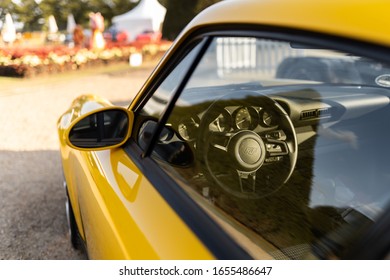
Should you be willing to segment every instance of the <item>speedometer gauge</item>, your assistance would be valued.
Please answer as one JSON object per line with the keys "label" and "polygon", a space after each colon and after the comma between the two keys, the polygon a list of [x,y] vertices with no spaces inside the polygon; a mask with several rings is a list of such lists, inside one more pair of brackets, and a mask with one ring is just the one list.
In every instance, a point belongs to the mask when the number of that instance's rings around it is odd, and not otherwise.
{"label": "speedometer gauge", "polygon": [[217,118],[212,121],[209,126],[209,130],[211,131],[222,132],[228,132],[231,130],[232,126],[232,118],[229,112],[225,109],[223,109],[217,117]]}
{"label": "speedometer gauge", "polygon": [[198,117],[196,116],[192,116],[194,117],[187,117],[181,120],[181,121],[178,126],[178,130],[179,134],[184,140],[189,141],[194,140],[198,131],[200,121]]}
{"label": "speedometer gauge", "polygon": [[251,130],[255,128],[258,124],[258,119],[257,117],[258,115],[255,109],[251,107],[242,107],[237,109],[234,113],[234,122],[237,129],[247,129]]}
{"label": "speedometer gauge", "polygon": [[263,110],[260,115],[261,115],[261,119],[262,125],[267,126],[265,127],[270,127],[274,125],[275,125],[276,122],[275,117],[276,119],[275,113],[270,111],[264,110]]}

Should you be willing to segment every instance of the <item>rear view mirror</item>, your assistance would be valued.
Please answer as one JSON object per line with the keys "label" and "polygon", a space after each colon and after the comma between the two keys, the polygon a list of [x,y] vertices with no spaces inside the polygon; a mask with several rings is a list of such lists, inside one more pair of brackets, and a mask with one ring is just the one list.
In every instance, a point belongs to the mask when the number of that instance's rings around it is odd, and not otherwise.
{"label": "rear view mirror", "polygon": [[67,143],[72,147],[77,149],[98,150],[116,147],[121,145],[126,142],[130,134],[132,119],[129,111],[121,107],[110,107],[93,111],[77,119],[71,126],[67,135]]}

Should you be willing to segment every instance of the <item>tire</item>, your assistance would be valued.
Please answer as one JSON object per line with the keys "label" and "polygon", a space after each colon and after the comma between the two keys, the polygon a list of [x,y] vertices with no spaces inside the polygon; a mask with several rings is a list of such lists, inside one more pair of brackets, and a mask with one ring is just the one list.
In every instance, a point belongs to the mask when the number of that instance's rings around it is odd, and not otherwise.
{"label": "tire", "polygon": [[83,242],[80,236],[80,235],[75,218],[71,203],[69,197],[66,185],[66,183],[64,183],[66,190],[66,200],[65,205],[69,231],[70,241],[73,248],[77,250],[82,250],[83,248]]}

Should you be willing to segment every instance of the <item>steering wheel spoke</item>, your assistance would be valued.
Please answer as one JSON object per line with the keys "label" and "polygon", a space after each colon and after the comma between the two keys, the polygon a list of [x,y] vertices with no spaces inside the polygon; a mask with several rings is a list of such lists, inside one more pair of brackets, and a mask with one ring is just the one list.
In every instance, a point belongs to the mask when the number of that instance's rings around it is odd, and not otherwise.
{"label": "steering wheel spoke", "polygon": [[250,194],[255,193],[256,189],[256,172],[245,172],[237,170],[238,177],[241,193],[246,194]]}
{"label": "steering wheel spoke", "polygon": [[217,132],[211,132],[209,137],[209,145],[210,145],[218,150],[226,152],[228,151],[228,146],[230,138],[231,140],[232,134],[233,133]]}

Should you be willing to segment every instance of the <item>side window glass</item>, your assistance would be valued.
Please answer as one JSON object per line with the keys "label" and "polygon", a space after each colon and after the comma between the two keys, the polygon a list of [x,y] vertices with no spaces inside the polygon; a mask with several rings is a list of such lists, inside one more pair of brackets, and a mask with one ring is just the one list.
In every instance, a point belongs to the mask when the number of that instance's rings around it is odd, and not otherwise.
{"label": "side window glass", "polygon": [[143,108],[141,112],[142,115],[147,116],[153,117],[158,120],[164,111],[176,89],[179,84],[182,80],[188,69],[192,63],[197,53],[200,46],[196,45],[180,62],[161,84],[154,94],[148,101]]}
{"label": "side window glass", "polygon": [[[385,63],[332,50],[281,41],[273,41],[256,38],[214,38],[214,39],[177,102],[156,145],[152,156],[173,179],[220,224],[223,228],[256,258],[306,259],[315,258],[341,258],[368,227],[374,224],[389,202],[390,166],[390,155],[386,149],[390,126],[382,120],[390,118],[390,90],[374,81],[390,69]],[[153,128],[147,122],[144,127]]]}
{"label": "side window glass", "polygon": [[[198,44],[184,57],[167,77],[153,94],[142,109],[139,116],[141,120],[145,120],[140,127],[137,140],[140,147],[144,150],[146,149],[151,140],[158,121],[168,105],[176,89],[180,84],[189,68],[193,62],[197,53],[199,52],[200,45]],[[159,153],[164,153],[164,149],[162,149]],[[163,133],[167,131],[164,129]],[[165,154],[170,152],[168,150]]]}

